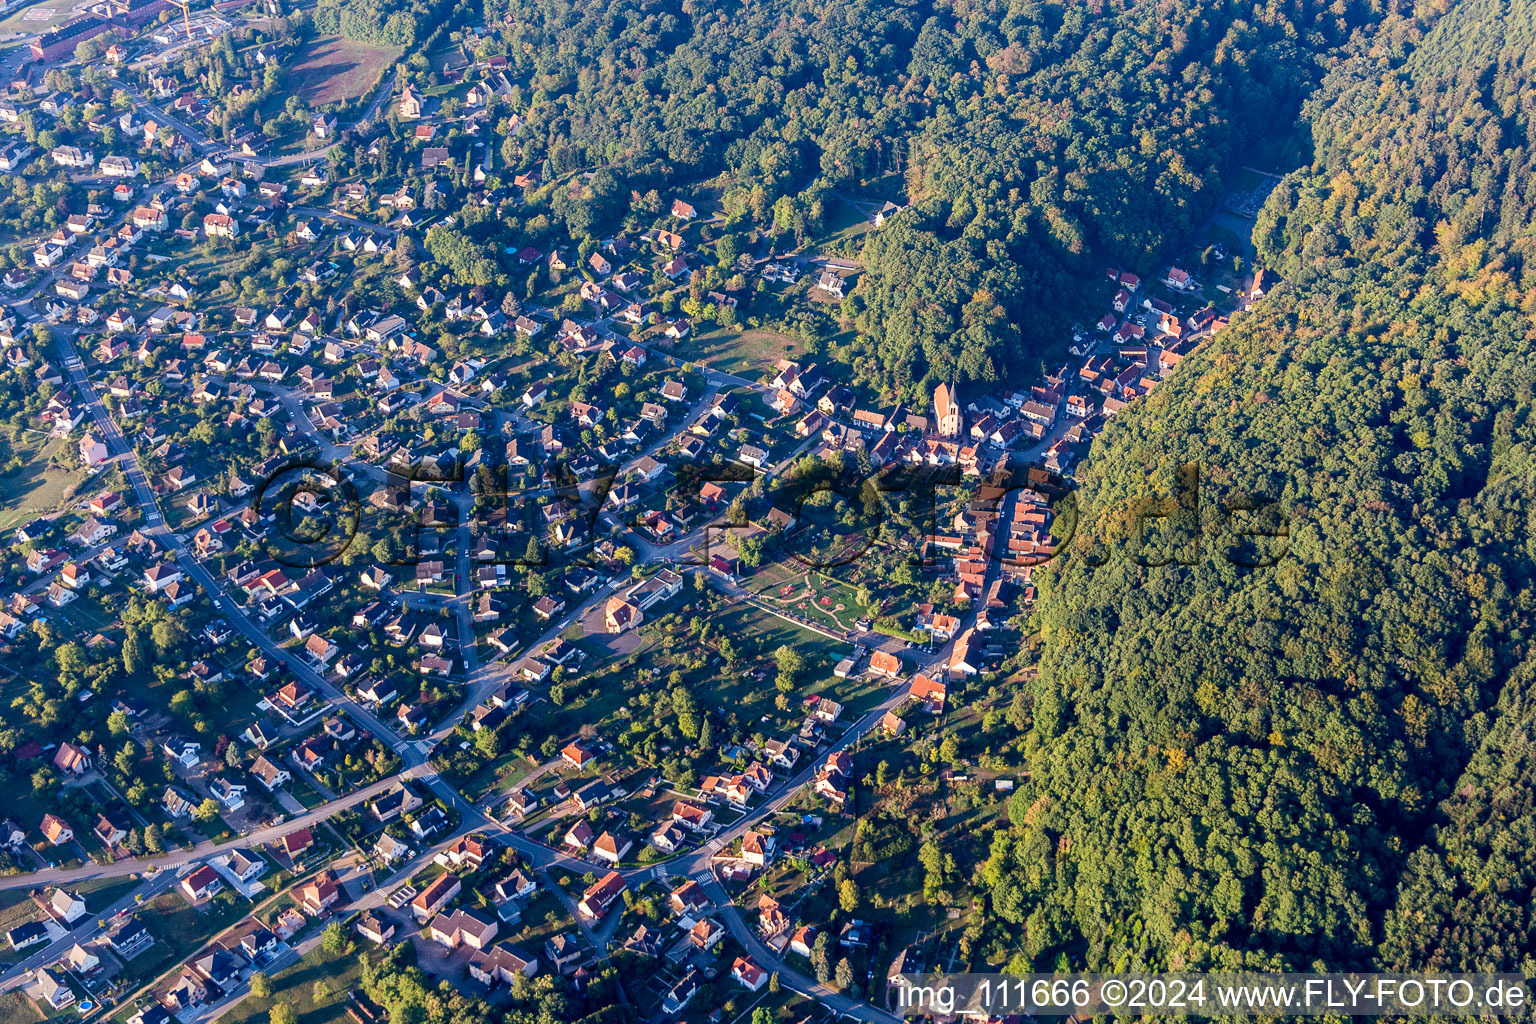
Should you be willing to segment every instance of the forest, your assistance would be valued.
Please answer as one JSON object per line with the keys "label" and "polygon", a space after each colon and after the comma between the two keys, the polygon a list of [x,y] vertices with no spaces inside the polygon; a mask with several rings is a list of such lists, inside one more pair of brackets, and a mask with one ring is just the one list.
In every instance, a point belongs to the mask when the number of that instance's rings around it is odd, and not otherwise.
{"label": "forest", "polygon": [[856,381],[894,399],[923,400],[941,379],[1001,381],[1020,378],[1061,347],[1077,304],[1108,263],[1149,266],[1212,213],[1238,165],[1284,145],[1300,101],[1319,83],[1329,53],[1380,17],[1367,3],[1089,3],[988,0],[949,7],[922,0],[710,5],[634,0],[599,5],[578,0],[486,0],[478,55],[505,54],[524,126],[501,150],[510,164],[541,169],[546,181],[601,168],[637,194],[707,180],[719,183],[727,213],[749,211],[801,245],[821,226],[831,200],[864,182],[916,207],[911,217],[873,236],[862,255],[866,273],[844,308],[854,329],[828,354],[849,365]]}
{"label": "forest", "polygon": [[[1391,14],[1371,38],[1358,40],[1305,106],[1313,156],[1274,192],[1258,221],[1259,258],[1287,281],[1105,430],[1079,478],[1086,544],[1038,576],[1044,660],[1029,693],[1036,753],[1032,782],[1017,793],[982,871],[995,915],[1023,926],[1029,956],[1057,952],[1088,968],[1443,969],[1536,972],[1533,661],[1533,402],[1536,398],[1531,150],[1536,4],[1475,1]],[[1277,565],[1253,568],[1231,557],[1230,515],[1265,504],[1289,536]],[[1137,514],[1169,502],[1180,466],[1198,467],[1203,493],[1139,542]]]}

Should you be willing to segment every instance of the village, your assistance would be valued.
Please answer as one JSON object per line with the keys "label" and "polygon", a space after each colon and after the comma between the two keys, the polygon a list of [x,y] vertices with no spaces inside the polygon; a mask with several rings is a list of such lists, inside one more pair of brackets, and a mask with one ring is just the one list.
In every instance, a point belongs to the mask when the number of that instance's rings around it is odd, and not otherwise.
{"label": "village", "polygon": [[[35,59],[56,67],[84,40],[112,30],[106,64],[148,76],[149,98],[125,89],[126,109],[92,110],[23,71],[0,106],[6,171],[69,178],[59,218],[22,241],[27,261],[4,274],[0,350],[38,389],[29,424],[80,477],[71,499],[9,528],[0,633],[19,666],[42,641],[122,663],[127,686],[96,694],[81,667],[72,700],[102,712],[94,743],[58,736],[11,752],[34,782],[0,829],[13,874],[0,878],[10,959],[0,983],[45,1019],[67,1013],[144,1024],[243,1021],[255,992],[308,958],[409,945],[426,973],[491,999],[548,976],[583,991],[610,968],[648,1020],[715,1019],[726,1000],[797,999],[797,1011],[886,1021],[890,982],[977,955],[897,870],[878,894],[851,868],[855,846],[871,844],[901,760],[972,814],[996,815],[1018,772],[1007,756],[960,746],[961,727],[1007,713],[995,682],[1027,674],[1034,571],[1058,555],[1054,508],[1098,432],[1266,292],[1264,270],[1243,271],[1219,245],[1148,280],[1128,268],[1107,270],[1102,318],[1073,332],[1058,370],[1018,389],[945,381],[920,405],[857,391],[838,365],[744,318],[801,306],[831,317],[860,279],[857,259],[781,248],[756,229],[740,250],[709,190],[684,191],[613,235],[546,248],[510,238],[495,259],[522,276],[512,290],[480,280],[459,207],[503,218],[545,189],[592,189],[590,173],[546,183],[538,169],[496,169],[485,107],[512,92],[492,60],[469,63],[452,89],[432,97],[387,78],[355,130],[360,151],[409,163],[387,186],[325,159],[339,123],[320,112],[306,130],[319,158],[278,162],[252,138],[231,149],[194,127],[209,104],[146,56],[223,30],[162,17],[172,5],[155,0],[64,25],[30,44]],[[363,1024],[383,1011],[341,980],[326,998]],[[919,512],[849,499],[866,491],[924,495]],[[888,199],[858,212],[867,232],[910,214]],[[21,670],[4,682],[19,701],[34,682]]]}

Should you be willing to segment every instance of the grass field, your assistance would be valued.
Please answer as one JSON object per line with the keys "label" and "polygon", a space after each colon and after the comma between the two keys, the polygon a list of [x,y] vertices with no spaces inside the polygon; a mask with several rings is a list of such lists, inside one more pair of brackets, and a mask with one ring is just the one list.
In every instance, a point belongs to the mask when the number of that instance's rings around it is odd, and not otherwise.
{"label": "grass field", "polygon": [[16,989],[0,995],[0,1024],[34,1024],[44,1019],[20,990]]}
{"label": "grass field", "polygon": [[0,530],[6,530],[39,514],[61,507],[73,496],[87,474],[82,470],[67,471],[49,466],[49,458],[67,442],[64,438],[45,441],[35,435],[29,435],[14,447],[7,441],[0,439],[0,464],[9,461],[13,454],[21,457],[24,463],[16,472],[0,476]]}
{"label": "grass field", "polygon": [[[292,1006],[299,1024],[330,1024],[347,1020],[345,994],[357,984],[360,968],[356,953],[332,957],[317,946],[303,957],[299,963],[276,974],[272,979],[273,991],[269,999],[259,999],[248,995],[222,1018],[226,1024],[252,1024],[265,1021],[273,1005],[280,1002]],[[324,981],[324,989],[317,993],[315,985],[319,981]]]}
{"label": "grass field", "polygon": [[675,348],[674,353],[680,358],[705,364],[717,370],[755,379],[781,359],[799,359],[804,348],[798,339],[767,330],[749,330],[741,332],[731,329],[717,328],[696,335]]}
{"label": "grass field", "polygon": [[303,59],[288,69],[286,87],[314,108],[362,96],[378,82],[380,74],[403,53],[402,48],[361,43],[336,34],[317,37],[309,42]]}

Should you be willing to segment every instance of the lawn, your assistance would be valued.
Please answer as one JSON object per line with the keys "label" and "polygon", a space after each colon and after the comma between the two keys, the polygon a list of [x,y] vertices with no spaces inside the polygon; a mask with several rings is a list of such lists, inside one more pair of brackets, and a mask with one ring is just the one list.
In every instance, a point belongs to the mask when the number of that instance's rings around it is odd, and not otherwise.
{"label": "lawn", "polygon": [[14,454],[22,459],[22,466],[13,473],[0,474],[0,530],[7,530],[39,514],[57,509],[66,505],[86,478],[85,470],[66,470],[51,466],[48,460],[68,442],[64,439],[43,440],[36,435],[29,435],[13,446],[8,440],[0,439],[0,466],[10,461]]}
{"label": "lawn", "polygon": [[360,97],[371,90],[385,71],[403,52],[401,48],[363,43],[348,39],[340,35],[325,35],[309,40],[303,59],[287,70],[287,91],[299,96],[313,108]]}
{"label": "lawn", "polygon": [[827,203],[824,229],[814,237],[813,243],[822,253],[856,255],[861,245],[860,239],[872,227],[870,219],[855,205],[832,197]]}
{"label": "lawn", "polygon": [[705,364],[714,369],[754,379],[771,369],[779,359],[798,360],[803,354],[803,344],[796,338],[766,330],[737,330],[717,327],[711,330],[702,331],[676,346],[673,353],[680,358]]}
{"label": "lawn", "polygon": [[[280,1002],[292,1006],[299,1024],[339,1024],[347,1020],[346,993],[355,987],[361,972],[356,952],[330,956],[317,945],[296,964],[277,973],[272,979],[273,992],[269,998],[261,999],[248,995],[222,1018],[225,1024],[254,1024],[267,1018],[273,1005]],[[316,990],[317,982],[324,982],[323,988]]]}

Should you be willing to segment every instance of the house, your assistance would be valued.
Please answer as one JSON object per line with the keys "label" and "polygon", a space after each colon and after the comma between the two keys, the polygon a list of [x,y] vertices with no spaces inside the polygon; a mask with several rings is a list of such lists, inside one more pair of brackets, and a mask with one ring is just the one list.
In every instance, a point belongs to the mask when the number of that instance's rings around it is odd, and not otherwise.
{"label": "house", "polygon": [[81,896],[77,893],[56,887],[50,894],[45,908],[54,919],[65,925],[72,925],[88,916],[87,907]]}
{"label": "house", "polygon": [[92,762],[91,756],[87,751],[66,741],[61,743],[53,759],[53,765],[61,771],[67,774],[76,776],[81,775],[91,770]]}
{"label": "house", "polygon": [[452,869],[462,869],[477,870],[483,863],[488,852],[488,848],[483,836],[471,835],[460,839],[445,850],[437,854],[434,859],[436,863]]}
{"label": "house", "polygon": [[470,975],[483,984],[490,985],[497,983],[510,984],[520,975],[526,978],[533,978],[538,972],[538,959],[517,947],[505,944],[499,944],[487,950],[478,948],[471,956],[467,966]]}
{"label": "house", "polygon": [[828,698],[823,697],[818,699],[811,713],[811,718],[829,725],[837,720],[844,708],[841,704]]}
{"label": "house", "polygon": [[354,923],[354,929],[360,936],[377,945],[382,945],[389,941],[396,932],[396,925],[376,912],[371,910],[365,912],[358,917]]}
{"label": "house", "polygon": [[616,866],[633,845],[629,838],[622,836],[616,836],[612,833],[606,831],[593,843],[592,850],[593,855]]}
{"label": "house", "polygon": [[223,879],[211,865],[204,864],[181,880],[180,890],[194,903],[204,900],[222,891],[224,887]]}
{"label": "house", "polygon": [[725,929],[723,925],[711,918],[699,918],[689,931],[689,938],[690,944],[700,951],[707,951],[718,945],[725,935]]}
{"label": "house", "polygon": [[624,877],[615,871],[610,871],[587,889],[578,905],[578,911],[589,921],[600,921],[627,888]]}
{"label": "house", "polygon": [[573,742],[565,747],[561,752],[562,760],[576,770],[582,770],[595,761],[595,754],[588,750],[582,742]]}
{"label": "house", "polygon": [[154,943],[154,938],[148,930],[136,917],[130,916],[114,917],[111,924],[107,925],[104,933],[109,947],[116,954],[125,960],[134,958]]}
{"label": "house", "polygon": [[279,847],[284,855],[293,860],[306,852],[314,846],[314,840],[311,830],[307,828],[301,828],[284,836],[279,842]]}
{"label": "house", "polygon": [[227,214],[217,213],[210,213],[205,215],[202,222],[205,234],[210,238],[237,238],[240,232],[239,223],[232,217]]}
{"label": "house", "polygon": [[215,861],[221,862],[229,872],[242,883],[248,883],[258,878],[265,872],[267,865],[265,861],[248,850],[237,849]]}
{"label": "house", "polygon": [[439,914],[432,922],[428,930],[429,937],[450,950],[458,948],[462,945],[477,950],[484,950],[494,939],[499,927],[495,920],[488,919],[471,910],[460,908],[448,914]]}
{"label": "house", "polygon": [[579,818],[566,832],[563,838],[563,844],[579,852],[585,851],[590,845],[593,839],[593,830],[585,818]]}
{"label": "house", "polygon": [[943,711],[947,693],[947,685],[942,681],[933,679],[925,675],[919,674],[913,677],[910,695],[913,699],[922,701],[929,712],[940,715]]}
{"label": "house", "polygon": [[768,979],[768,974],[749,957],[737,957],[732,965],[731,976],[750,991],[755,992],[761,989]]}
{"label": "house", "polygon": [[421,96],[411,85],[407,84],[401,94],[398,107],[401,120],[411,120],[418,119],[422,116],[424,102]]}
{"label": "house", "polygon": [[127,830],[122,825],[120,821],[107,814],[99,814],[96,822],[92,829],[93,833],[108,849],[112,849],[126,838]]}
{"label": "house", "polygon": [[251,772],[268,792],[272,792],[291,781],[291,773],[270,760],[263,755],[258,755],[251,767]]}
{"label": "house", "polygon": [[899,678],[903,673],[903,666],[901,656],[877,649],[871,656],[870,665],[871,672],[876,675],[892,679]]}
{"label": "house", "polygon": [[187,817],[192,814],[196,806],[188,795],[174,787],[167,786],[162,797],[162,808],[173,818]]}
{"label": "house", "polygon": [[41,825],[41,830],[45,838],[52,846],[61,846],[73,842],[74,834],[71,827],[62,819],[51,813],[45,813]]}
{"label": "house", "polygon": [[561,933],[546,941],[544,948],[544,954],[551,962],[557,971],[563,972],[566,967],[579,959],[583,953],[581,946],[569,933]]}
{"label": "house", "polygon": [[308,915],[314,917],[322,916],[328,909],[340,899],[341,891],[332,873],[328,870],[322,872],[313,879],[306,883],[298,890],[297,897],[299,904]]}
{"label": "house", "polygon": [[411,812],[423,805],[423,800],[411,789],[402,784],[398,784],[383,793],[367,804],[369,815],[380,823],[387,822],[403,814]]}
{"label": "house", "polygon": [[202,1005],[209,996],[209,981],[189,967],[184,969],[176,982],[162,1000],[163,1004],[174,1012],[180,1012]]}
{"label": "house", "polygon": [[670,854],[676,852],[686,840],[686,833],[679,824],[674,821],[668,821],[649,836],[648,842],[659,851],[666,854]]}
{"label": "house", "polygon": [[461,891],[461,881],[457,875],[447,872],[435,880],[415,897],[410,904],[412,914],[420,924],[424,924],[432,918]]}
{"label": "house", "polygon": [[773,837],[755,830],[749,830],[742,837],[742,859],[748,863],[760,867],[766,867],[772,860],[775,848],[775,841]]}
{"label": "house", "polygon": [[700,973],[697,967],[690,967],[683,976],[667,993],[662,1004],[662,1010],[669,1018],[676,1019],[697,992],[700,981]]}
{"label": "house", "polygon": [[73,1004],[76,999],[75,993],[66,982],[61,982],[48,968],[40,968],[34,974],[34,985],[40,996],[56,1012]]}
{"label": "house", "polygon": [[713,813],[710,809],[685,801],[679,801],[674,803],[671,814],[672,821],[691,832],[697,832],[709,827],[713,820]]}
{"label": "house", "polygon": [[107,446],[92,433],[87,432],[79,442],[79,452],[82,463],[88,468],[101,464],[109,458],[109,452]]}
{"label": "house", "polygon": [[89,951],[78,943],[75,943],[65,955],[62,962],[72,971],[77,974],[90,974],[99,969],[101,964],[100,958],[96,954]]}

